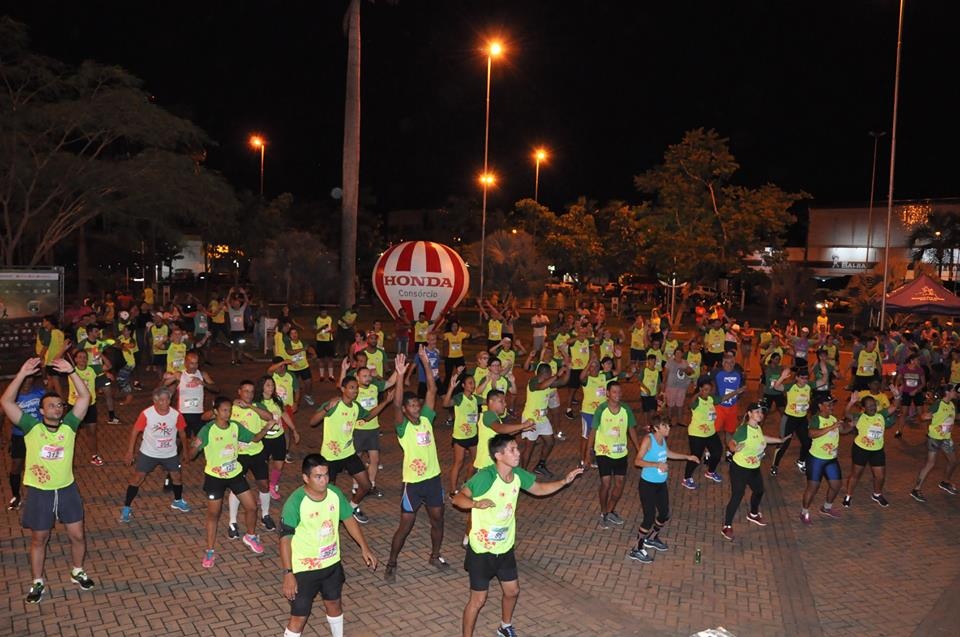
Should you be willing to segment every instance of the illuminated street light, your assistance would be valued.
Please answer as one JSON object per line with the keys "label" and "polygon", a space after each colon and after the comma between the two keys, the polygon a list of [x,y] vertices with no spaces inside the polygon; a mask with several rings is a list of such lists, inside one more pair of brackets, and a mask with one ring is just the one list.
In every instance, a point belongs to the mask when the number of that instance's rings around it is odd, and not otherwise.
{"label": "illuminated street light", "polygon": [[255,149],[259,149],[260,153],[260,188],[259,192],[261,199],[264,197],[264,170],[265,150],[266,142],[262,136],[255,134],[250,136],[249,141],[250,146]]}
{"label": "illuminated street light", "polygon": [[488,171],[489,132],[492,62],[494,57],[499,57],[503,54],[504,48],[501,42],[497,40],[491,40],[486,47],[487,59],[486,96],[483,171],[481,176],[482,196],[481,244],[479,297],[482,301],[484,294],[485,264],[485,248],[487,193],[488,188],[495,184],[495,177]]}
{"label": "illuminated street light", "polygon": [[535,187],[534,200],[538,202],[539,173],[541,163],[548,159],[548,152],[543,148],[538,148],[534,151],[535,167]]}

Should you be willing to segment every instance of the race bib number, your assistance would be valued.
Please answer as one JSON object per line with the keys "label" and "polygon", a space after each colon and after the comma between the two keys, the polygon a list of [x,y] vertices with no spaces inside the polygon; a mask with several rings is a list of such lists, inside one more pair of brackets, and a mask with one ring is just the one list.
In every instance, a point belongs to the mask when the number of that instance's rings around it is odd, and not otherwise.
{"label": "race bib number", "polygon": [[333,543],[326,546],[324,546],[319,549],[318,558],[322,560],[328,559],[334,557],[337,553],[337,544]]}
{"label": "race bib number", "polygon": [[537,419],[542,419],[547,417],[547,414],[548,410],[546,409],[539,409],[535,411],[535,412]]}
{"label": "race bib number", "polygon": [[376,397],[370,396],[364,398],[359,401],[361,406],[365,410],[369,411],[377,406],[377,401]]}
{"label": "race bib number", "polygon": [[343,424],[342,431],[345,434],[349,434],[353,431],[355,424],[353,421],[349,421]]}
{"label": "race bib number", "polygon": [[612,447],[612,452],[617,454],[626,452],[626,444],[622,443],[615,443]]}
{"label": "race bib number", "polygon": [[184,367],[184,359],[174,359],[172,363],[172,367],[174,371],[182,371]]}
{"label": "race bib number", "polygon": [[172,448],[173,438],[161,438],[156,440],[156,447],[159,449],[167,449]]}
{"label": "race bib number", "polygon": [[906,377],[905,382],[906,386],[910,388],[914,388],[918,386],[919,384],[918,380],[916,378]]}
{"label": "race bib number", "polygon": [[871,426],[867,432],[867,436],[869,440],[874,441],[879,440],[883,438],[884,430],[883,426]]}
{"label": "race bib number", "polygon": [[487,539],[490,542],[500,542],[505,540],[509,529],[508,527],[498,527],[490,529]]}
{"label": "race bib number", "polygon": [[873,364],[865,364],[860,367],[862,375],[872,375],[874,371],[875,367]]}
{"label": "race bib number", "polygon": [[595,394],[597,398],[602,398],[606,397],[606,389],[603,387],[598,387],[596,390]]}
{"label": "race bib number", "polygon": [[715,411],[711,411],[707,413],[707,418],[710,422],[714,422],[716,419],[716,413]]}
{"label": "race bib number", "polygon": [[200,399],[196,398],[188,398],[183,400],[183,409],[195,409],[200,407]]}
{"label": "race bib number", "polygon": [[942,435],[949,436],[951,433],[954,422],[952,419],[943,422],[939,426],[939,430]]}
{"label": "race bib number", "polygon": [[165,338],[163,334],[158,334],[153,336],[153,342],[156,344],[162,343],[163,339]]}
{"label": "race bib number", "polygon": [[795,411],[802,413],[806,413],[809,407],[808,403],[804,402],[797,402],[795,405]]}
{"label": "race bib number", "polygon": [[53,445],[44,445],[40,452],[40,458],[44,460],[50,460],[55,461],[64,459],[64,447]]}
{"label": "race bib number", "polygon": [[291,359],[294,363],[298,363],[303,362],[305,357],[304,352],[298,352],[297,354],[293,355],[292,359]]}
{"label": "race bib number", "polygon": [[431,444],[431,435],[429,431],[425,431],[423,432],[417,432],[416,434],[417,446],[427,446]]}
{"label": "race bib number", "polygon": [[232,461],[224,463],[220,466],[220,469],[223,474],[228,474],[232,472],[236,469],[236,461]]}
{"label": "race bib number", "polygon": [[466,420],[467,424],[474,425],[478,423],[478,413],[468,413],[466,416]]}

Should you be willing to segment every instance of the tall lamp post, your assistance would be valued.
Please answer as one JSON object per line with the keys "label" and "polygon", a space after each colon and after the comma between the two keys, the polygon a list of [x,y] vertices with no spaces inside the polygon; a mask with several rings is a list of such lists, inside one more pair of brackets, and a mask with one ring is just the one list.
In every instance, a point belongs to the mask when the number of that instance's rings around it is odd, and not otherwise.
{"label": "tall lamp post", "polygon": [[541,163],[545,161],[548,157],[547,151],[543,148],[539,148],[534,151],[535,169],[535,185],[534,200],[538,203],[539,176]]}
{"label": "tall lamp post", "polygon": [[265,149],[266,144],[263,137],[255,134],[250,137],[249,142],[250,146],[255,149],[258,149],[260,153],[259,188],[259,194],[261,199],[264,197],[264,171]]}
{"label": "tall lamp post", "polygon": [[489,187],[495,183],[495,179],[488,169],[489,127],[490,113],[490,104],[492,65],[493,59],[503,54],[503,45],[498,41],[490,41],[486,47],[487,57],[486,94],[483,172],[480,178],[482,189],[482,206],[480,272],[479,299],[484,299],[485,259],[485,248],[487,193]]}
{"label": "tall lamp post", "polygon": [[879,138],[886,135],[885,131],[876,132],[871,130],[868,134],[874,139],[873,157],[868,215],[866,254],[865,262],[869,264],[870,258],[870,251],[872,244],[874,199],[876,180],[876,175]]}
{"label": "tall lamp post", "polygon": [[894,178],[898,106],[902,45],[902,33],[903,29],[905,0],[900,0],[899,7],[899,16],[894,91],[891,136],[891,141],[886,228],[881,305],[879,324],[881,330],[883,329],[886,313],[886,297],[889,273],[889,261],[891,226],[893,207]]}

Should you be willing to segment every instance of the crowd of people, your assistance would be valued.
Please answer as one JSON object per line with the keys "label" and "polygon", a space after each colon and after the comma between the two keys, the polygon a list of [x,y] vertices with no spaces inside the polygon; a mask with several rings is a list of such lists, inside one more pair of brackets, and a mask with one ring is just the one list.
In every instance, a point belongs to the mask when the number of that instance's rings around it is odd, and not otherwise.
{"label": "crowd of people", "polygon": [[[363,329],[356,306],[332,315],[323,308],[308,326],[282,309],[267,362],[258,361],[245,346],[251,330],[249,294],[238,287],[204,305],[192,296],[159,308],[150,298],[118,305],[111,299],[96,311],[76,313],[68,326],[52,315],[37,335],[37,356],[25,362],[0,399],[12,428],[9,510],[22,509],[22,525],[29,530],[32,581],[25,601],[38,604],[45,595],[44,565],[47,540],[57,520],[63,523],[71,542],[71,579],[86,591],[95,585],[84,569],[83,503],[72,470],[78,435],[96,467],[104,465],[97,441],[98,396],[107,404],[106,424],[120,424],[115,403],[128,404],[139,389],[149,387],[152,403],[132,421],[123,461],[132,468],[117,520],[125,525],[135,519],[134,504],[147,475],[160,467],[174,512],[189,513],[182,463],[202,460],[206,527],[201,567],[214,568],[223,499],[229,504],[226,534],[260,555],[266,549],[257,528],[278,532],[284,594],[292,605],[284,637],[300,636],[319,593],[332,635],[343,635],[340,524],[358,545],[364,562],[373,569],[379,562],[361,530],[371,520],[361,506],[365,498],[383,498],[380,415],[390,408],[401,455],[400,515],[384,567],[386,581],[396,582],[400,555],[422,505],[426,507],[432,543],[427,563],[440,571],[451,567],[442,549],[447,504],[469,513],[462,542],[470,592],[462,617],[463,635],[472,635],[492,579],[498,578],[502,594],[500,635],[516,635],[512,617],[520,590],[514,548],[519,490],[539,496],[554,494],[585,472],[598,472],[598,531],[627,523],[616,510],[624,491],[632,447],[642,517],[626,557],[645,564],[669,549],[663,532],[671,516],[668,482],[670,460],[684,462],[682,488],[697,491],[699,466],[708,485],[723,484],[721,463],[726,463],[731,493],[718,530],[733,542],[733,525],[748,487],[751,495],[745,521],[764,528],[762,463],[768,447],[776,447],[767,471],[776,477],[794,438],[800,442],[796,466],[807,477],[798,517],[806,526],[823,481],[828,484],[819,515],[838,519],[837,496],[849,508],[864,468],[871,467],[873,503],[886,508],[884,433],[894,427],[897,438],[917,424],[924,426],[928,453],[910,496],[924,503],[923,484],[941,454],[948,460],[939,488],[956,496],[951,478],[956,462],[951,435],[960,384],[960,335],[949,326],[846,335],[822,311],[809,326],[772,324],[757,328],[729,317],[722,306],[695,313],[696,329],[682,335],[658,309],[632,318],[625,330],[609,325],[602,303],[552,317],[537,308],[524,326],[515,300],[478,302],[482,330],[471,334],[456,317],[395,317],[390,349],[380,320]],[[282,500],[281,477],[305,426],[322,428],[321,445],[305,450],[298,479],[274,518],[271,508]],[[549,464],[557,444],[565,440],[564,420],[579,420],[578,467],[556,475]],[[209,370],[218,343],[243,370],[257,373],[234,388],[217,386]],[[853,433],[850,471],[844,484],[839,459],[840,435]],[[450,429],[452,466],[442,468],[436,444],[441,427]],[[761,378],[758,392],[748,400],[747,376],[752,370]],[[852,364],[842,369],[839,348],[852,348]],[[686,448],[669,429],[686,427]],[[335,486],[341,472],[350,475],[350,488]],[[528,345],[518,339],[520,329],[533,335]],[[843,411],[836,396],[851,391]],[[627,403],[627,388],[639,398]]]}

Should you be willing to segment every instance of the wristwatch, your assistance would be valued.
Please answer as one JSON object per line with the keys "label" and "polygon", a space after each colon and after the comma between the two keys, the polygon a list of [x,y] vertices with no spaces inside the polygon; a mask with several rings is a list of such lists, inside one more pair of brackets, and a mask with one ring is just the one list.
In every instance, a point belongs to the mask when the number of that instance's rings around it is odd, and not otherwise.
{"label": "wristwatch", "polygon": [[293,573],[292,569],[288,568],[285,568],[281,571],[285,574],[291,574]]}

